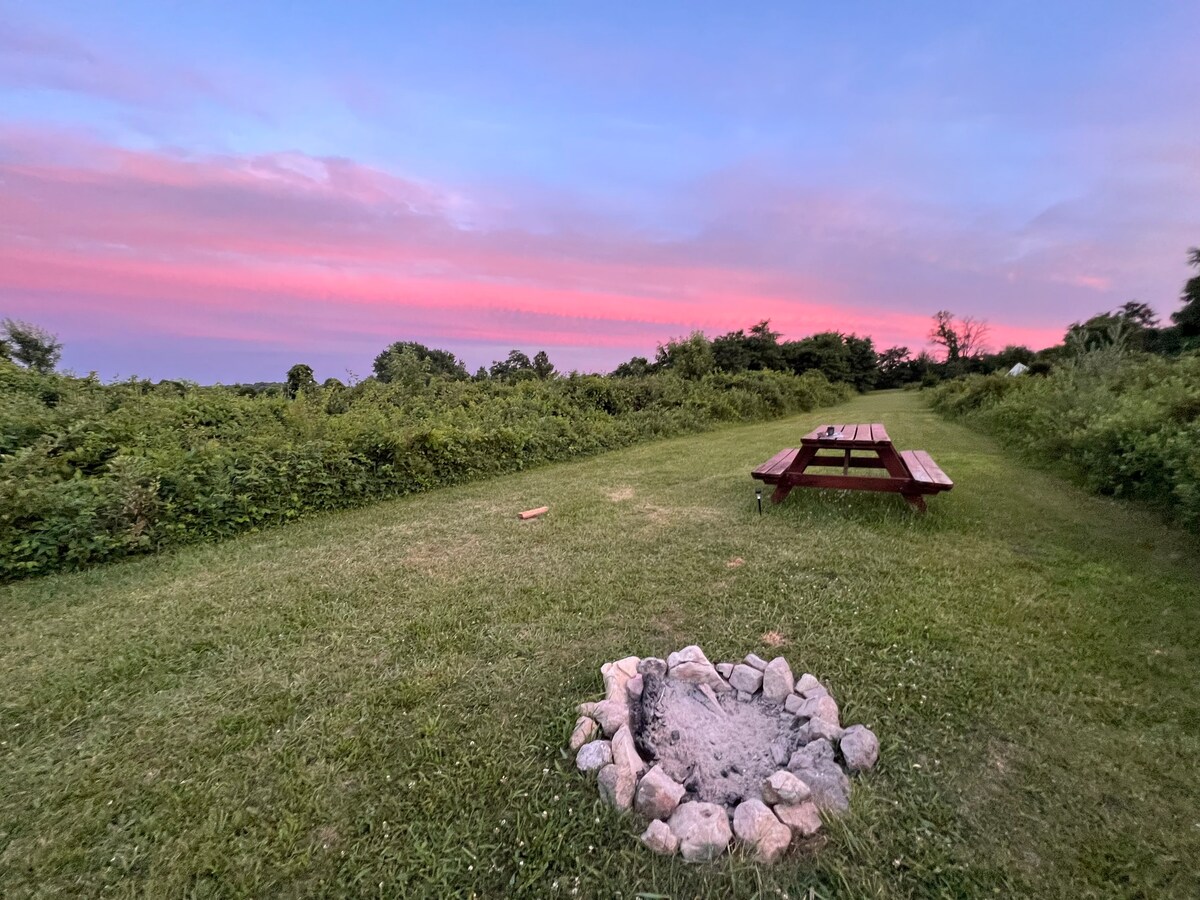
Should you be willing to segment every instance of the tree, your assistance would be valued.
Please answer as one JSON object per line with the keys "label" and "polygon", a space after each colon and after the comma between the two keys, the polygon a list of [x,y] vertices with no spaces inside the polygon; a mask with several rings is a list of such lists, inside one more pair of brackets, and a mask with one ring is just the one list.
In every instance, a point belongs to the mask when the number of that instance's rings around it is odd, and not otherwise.
{"label": "tree", "polygon": [[556,371],[547,354],[543,349],[536,353],[532,361],[532,368],[537,377],[542,380],[546,380],[555,377]]}
{"label": "tree", "polygon": [[489,370],[490,377],[495,379],[510,380],[518,380],[524,378],[535,377],[532,362],[526,354],[518,350],[512,349],[505,360],[494,361]]}
{"label": "tree", "polygon": [[699,379],[713,370],[713,354],[711,345],[703,333],[698,330],[693,332],[686,338],[673,338],[658,346],[655,365],[658,369],[667,369],[686,379]]}
{"label": "tree", "polygon": [[984,346],[989,330],[987,323],[969,316],[956,320],[951,312],[943,310],[936,313],[934,317],[934,324],[929,336],[930,342],[944,348],[946,352],[946,362],[952,363],[962,359],[968,359],[980,354],[984,350]]}
{"label": "tree", "polygon": [[1200,335],[1200,248],[1189,248],[1188,255],[1188,264],[1197,269],[1197,274],[1186,282],[1182,291],[1180,299],[1184,304],[1183,308],[1172,313],[1171,319],[1178,326],[1182,336],[1189,337]]}
{"label": "tree", "polygon": [[652,373],[655,369],[646,357],[634,357],[628,361],[621,364],[611,373],[613,377],[643,377]]}
{"label": "tree", "polygon": [[306,364],[295,364],[288,370],[285,389],[288,397],[293,399],[303,391],[315,388],[316,384],[312,368]]}
{"label": "tree", "polygon": [[5,318],[0,326],[0,358],[15,362],[39,373],[46,374],[53,372],[61,358],[62,345],[56,336],[38,326],[22,321]]}
{"label": "tree", "polygon": [[[376,378],[386,383],[397,379],[397,374],[401,374],[406,378],[411,378],[413,369],[411,356],[419,362],[428,364],[422,367],[429,378],[438,377],[464,381],[468,376],[465,366],[452,352],[428,347],[418,342],[405,341],[392,343],[374,359],[373,367]],[[399,373],[397,369],[397,363],[401,364]]]}
{"label": "tree", "polygon": [[822,372],[830,381],[850,382],[852,374],[850,356],[844,337],[840,332],[821,332],[799,340],[786,342],[782,346],[782,353],[787,368],[796,374],[815,369]]}

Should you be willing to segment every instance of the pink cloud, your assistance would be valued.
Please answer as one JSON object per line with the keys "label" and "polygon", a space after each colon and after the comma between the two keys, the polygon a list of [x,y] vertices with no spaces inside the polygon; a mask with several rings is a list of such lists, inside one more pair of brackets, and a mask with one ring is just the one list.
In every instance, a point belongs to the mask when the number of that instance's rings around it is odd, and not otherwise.
{"label": "pink cloud", "polygon": [[[940,253],[943,268],[972,276],[979,238],[939,248],[932,238],[914,238],[894,202],[820,192],[761,199],[758,217],[741,210],[739,232],[722,228],[716,211],[692,235],[665,237],[607,225],[584,230],[523,228],[508,220],[503,206],[485,206],[465,191],[404,178],[346,160],[291,154],[199,157],[123,150],[74,136],[3,132],[0,139],[0,290],[11,313],[91,329],[236,340],[304,351],[327,345],[332,335],[365,356],[389,340],[412,337],[466,344],[607,348],[612,363],[635,353],[649,356],[657,342],[699,327],[714,335],[767,318],[789,338],[830,329],[873,335],[879,345],[924,346],[930,311],[949,305],[944,297],[921,297],[919,277],[906,289],[903,270],[880,292],[845,247],[864,244],[884,262],[914,258],[926,272]],[[1061,324],[993,322],[993,342],[1043,345],[1059,339]],[[746,199],[729,181],[707,194],[714,211]]]}

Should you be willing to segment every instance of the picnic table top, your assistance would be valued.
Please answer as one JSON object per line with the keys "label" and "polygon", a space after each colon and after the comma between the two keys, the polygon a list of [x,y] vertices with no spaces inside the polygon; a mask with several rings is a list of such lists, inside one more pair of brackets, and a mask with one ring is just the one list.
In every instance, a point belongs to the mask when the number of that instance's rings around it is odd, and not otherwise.
{"label": "picnic table top", "polygon": [[[879,444],[890,444],[891,440],[885,427],[877,422],[868,424],[844,424],[822,425],[802,437],[802,444],[817,444],[821,446],[864,447],[869,447]],[[833,428],[833,433],[829,434],[829,428]]]}

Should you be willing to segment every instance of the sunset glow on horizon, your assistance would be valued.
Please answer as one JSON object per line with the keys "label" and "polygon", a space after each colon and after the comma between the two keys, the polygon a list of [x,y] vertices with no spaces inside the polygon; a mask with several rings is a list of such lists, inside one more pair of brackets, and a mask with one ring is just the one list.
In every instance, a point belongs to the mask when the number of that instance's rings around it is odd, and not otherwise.
{"label": "sunset glow on horizon", "polygon": [[557,5],[299,5],[0,3],[0,314],[44,325],[65,342],[64,365],[79,372],[228,382],[280,380],[291,363],[308,362],[320,378],[368,374],[372,357],[390,342],[407,339],[454,351],[473,370],[515,349],[547,351],[559,370],[604,370],[697,328],[712,336],[766,319],[788,339],[832,329],[924,351],[935,310],[988,320],[991,346],[1056,344],[1068,324],[1137,298],[1165,319],[1176,309],[1188,246],[1200,245],[1200,77],[1193,60],[1200,4],[998,4],[988,9],[933,2],[861,12],[783,4],[739,13],[720,5],[570,9]]}

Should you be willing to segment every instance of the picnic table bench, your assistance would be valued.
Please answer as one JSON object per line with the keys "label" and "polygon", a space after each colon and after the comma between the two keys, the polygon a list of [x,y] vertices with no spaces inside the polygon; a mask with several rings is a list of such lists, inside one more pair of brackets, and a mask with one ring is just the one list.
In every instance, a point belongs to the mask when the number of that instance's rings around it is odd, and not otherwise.
{"label": "picnic table bench", "polygon": [[[923,497],[952,489],[953,482],[924,450],[897,451],[883,424],[825,424],[801,437],[801,447],[785,449],[752,471],[752,477],[775,487],[771,499],[773,503],[781,503],[795,486],[899,493],[914,509],[924,512],[927,508]],[[849,474],[851,469],[883,469],[886,475]],[[808,470],[822,467],[841,467],[842,473],[815,473]]]}

